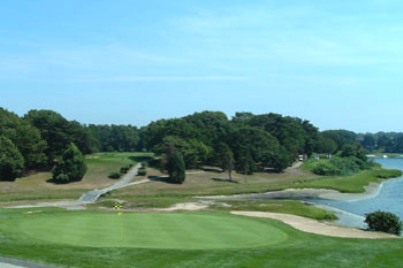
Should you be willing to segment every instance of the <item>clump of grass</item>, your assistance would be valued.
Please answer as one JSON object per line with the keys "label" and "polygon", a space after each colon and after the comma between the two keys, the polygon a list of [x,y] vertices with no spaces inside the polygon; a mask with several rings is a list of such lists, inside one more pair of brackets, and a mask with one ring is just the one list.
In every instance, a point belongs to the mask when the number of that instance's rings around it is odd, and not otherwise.
{"label": "clump of grass", "polygon": [[377,174],[376,175],[378,178],[385,179],[401,177],[403,174],[401,170],[382,169],[381,169],[379,169]]}

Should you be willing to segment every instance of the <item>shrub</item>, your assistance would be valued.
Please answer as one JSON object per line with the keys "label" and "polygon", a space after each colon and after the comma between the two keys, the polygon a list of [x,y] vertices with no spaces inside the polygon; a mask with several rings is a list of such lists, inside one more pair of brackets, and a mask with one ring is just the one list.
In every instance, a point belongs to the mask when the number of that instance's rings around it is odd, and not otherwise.
{"label": "shrub", "polygon": [[148,167],[148,162],[141,162],[141,168],[145,168]]}
{"label": "shrub", "polygon": [[145,168],[139,168],[138,170],[138,174],[136,175],[140,176],[144,176],[148,173],[147,172]]}
{"label": "shrub", "polygon": [[322,162],[316,165],[312,170],[314,174],[325,176],[332,176],[339,175],[341,171],[336,167],[328,161],[324,162]]}
{"label": "shrub", "polygon": [[108,177],[112,179],[119,179],[121,177],[121,173],[117,172],[111,172]]}
{"label": "shrub", "polygon": [[125,174],[127,173],[130,168],[131,167],[126,166],[124,167],[123,167],[120,169],[120,173]]}
{"label": "shrub", "polygon": [[402,222],[401,222],[399,217],[393,213],[381,211],[377,211],[377,212],[370,213],[366,215],[366,217],[365,221],[368,225],[368,229],[374,231],[379,231],[393,234],[400,235],[402,226]]}
{"label": "shrub", "polygon": [[352,157],[346,158],[335,157],[330,160],[323,160],[318,163],[312,170],[315,174],[325,176],[332,176],[349,175],[354,173],[360,170],[359,164],[358,166],[355,158],[350,158]]}

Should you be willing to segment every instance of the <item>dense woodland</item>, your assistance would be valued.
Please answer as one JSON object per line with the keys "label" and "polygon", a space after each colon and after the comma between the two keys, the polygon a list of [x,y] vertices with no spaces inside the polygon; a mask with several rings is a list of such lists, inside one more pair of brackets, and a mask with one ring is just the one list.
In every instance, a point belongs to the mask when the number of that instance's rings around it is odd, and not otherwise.
{"label": "dense woodland", "polygon": [[174,146],[182,155],[187,168],[196,168],[208,165],[220,167],[225,170],[233,169],[246,174],[261,170],[282,171],[302,155],[310,156],[314,153],[333,154],[342,152],[348,156],[348,149],[356,153],[364,147],[368,152],[395,153],[403,153],[403,133],[393,133],[359,134],[345,130],[330,130],[321,132],[307,120],[270,113],[261,115],[242,112],[229,119],[223,112],[206,111],[179,118],[158,120],[145,127],[139,128],[129,125],[83,125],[76,121],[68,120],[58,113],[50,110],[32,110],[21,117],[0,107],[0,180],[12,180],[33,170],[50,170],[70,144],[74,144],[84,154],[99,152],[150,151],[159,155],[166,153],[169,146]]}

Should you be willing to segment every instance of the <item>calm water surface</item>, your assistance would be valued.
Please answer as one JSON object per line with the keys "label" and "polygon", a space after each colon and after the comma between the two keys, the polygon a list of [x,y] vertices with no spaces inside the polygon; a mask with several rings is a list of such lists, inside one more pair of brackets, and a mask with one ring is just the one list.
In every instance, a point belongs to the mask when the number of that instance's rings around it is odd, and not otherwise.
{"label": "calm water surface", "polygon": [[[403,177],[400,178],[389,180],[383,183],[376,195],[366,199],[341,201],[321,199],[309,200],[309,202],[325,206],[335,211],[340,220],[336,222],[342,225],[365,228],[364,218],[367,213],[373,212],[379,210],[388,211],[396,214],[403,219]],[[376,162],[380,163],[383,167],[403,170],[403,158],[396,158],[394,159],[376,159]]]}

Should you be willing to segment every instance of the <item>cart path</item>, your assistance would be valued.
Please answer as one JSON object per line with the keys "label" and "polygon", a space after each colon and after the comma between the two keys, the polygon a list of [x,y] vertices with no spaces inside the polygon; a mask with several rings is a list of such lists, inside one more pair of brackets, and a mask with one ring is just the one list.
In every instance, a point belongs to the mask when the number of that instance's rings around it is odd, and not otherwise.
{"label": "cart path", "polygon": [[82,204],[86,204],[95,202],[99,197],[111,191],[126,187],[126,186],[131,185],[139,184],[149,182],[149,180],[144,180],[132,183],[131,184],[132,181],[138,173],[138,169],[141,167],[141,163],[138,163],[138,164],[129,170],[119,181],[112,185],[108,187],[101,189],[96,189],[86,193],[81,196],[78,201]]}

